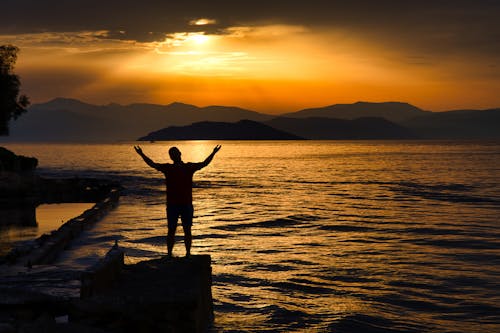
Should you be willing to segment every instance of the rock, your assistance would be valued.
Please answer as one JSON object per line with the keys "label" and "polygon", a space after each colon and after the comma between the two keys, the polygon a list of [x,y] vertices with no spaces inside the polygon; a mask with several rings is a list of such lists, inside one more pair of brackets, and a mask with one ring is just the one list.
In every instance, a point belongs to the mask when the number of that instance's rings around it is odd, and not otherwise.
{"label": "rock", "polygon": [[8,171],[0,171],[0,209],[6,208],[19,207],[34,204],[38,195],[37,176],[30,174],[20,174]]}
{"label": "rock", "polygon": [[5,171],[17,173],[29,172],[34,171],[38,163],[38,159],[31,157],[19,156],[14,153],[6,148],[0,147],[0,171]]}
{"label": "rock", "polygon": [[[48,293],[55,288],[60,288],[72,281],[76,272],[65,272],[56,267],[39,267],[21,274],[11,274],[10,278],[4,277],[0,286],[0,322],[5,323],[4,327],[7,332],[12,326],[19,332],[135,332],[206,332],[213,320],[213,308],[211,286],[212,280],[210,255],[199,255],[188,258],[158,259],[123,266],[120,273],[115,271],[115,261],[103,259],[103,262],[111,262],[109,270],[104,269],[104,278],[110,271],[115,280],[93,290],[91,296],[81,299],[76,294],[70,297],[64,296],[62,292]],[[120,258],[119,251],[115,248],[110,251],[112,258]],[[67,317],[69,322],[56,320],[56,317]],[[95,265],[102,268],[103,264]]]}
{"label": "rock", "polygon": [[122,273],[113,286],[97,295],[75,302],[74,311],[70,315],[70,322],[79,323],[113,332],[205,332],[213,319],[213,310],[211,288],[211,276],[210,255],[201,255],[188,258],[165,258],[147,261],[125,266]]}
{"label": "rock", "polygon": [[109,287],[119,276],[122,270],[124,263],[124,251],[118,247],[117,242],[108,252],[105,257],[100,260],[93,266],[88,269],[82,274],[81,283],[80,295],[81,299],[90,297],[109,288]]}
{"label": "rock", "polygon": [[0,333],[15,333],[16,331],[15,327],[11,324],[7,323],[0,323]]}
{"label": "rock", "polygon": [[34,322],[22,324],[19,329],[20,333],[50,333],[56,331],[56,323],[54,317],[48,313],[44,311]]}
{"label": "rock", "polygon": [[55,330],[54,333],[107,333],[106,331],[93,327],[88,326],[86,325],[69,323],[67,324],[57,325]]}

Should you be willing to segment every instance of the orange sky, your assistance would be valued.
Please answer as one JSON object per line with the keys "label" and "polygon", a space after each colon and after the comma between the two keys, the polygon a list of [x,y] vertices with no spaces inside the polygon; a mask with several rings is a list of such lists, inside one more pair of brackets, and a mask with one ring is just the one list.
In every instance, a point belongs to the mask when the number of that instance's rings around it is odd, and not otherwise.
{"label": "orange sky", "polygon": [[43,32],[1,36],[3,43],[11,43],[21,48],[16,71],[21,76],[23,92],[30,96],[33,103],[43,102],[56,97],[69,97],[96,104],[144,102],[166,104],[176,101],[198,105],[233,105],[267,113],[278,113],[294,111],[304,108],[360,101],[399,101],[411,103],[421,108],[434,111],[467,108],[487,108],[500,107],[500,69],[496,58],[476,53],[425,52],[405,47],[396,47],[388,40],[383,42],[349,30],[331,27],[311,27],[295,24],[265,24],[246,26],[231,26],[216,34],[208,32],[208,27],[217,21],[208,17],[188,22],[195,29],[165,35],[163,40],[144,42],[109,37],[109,31]]}

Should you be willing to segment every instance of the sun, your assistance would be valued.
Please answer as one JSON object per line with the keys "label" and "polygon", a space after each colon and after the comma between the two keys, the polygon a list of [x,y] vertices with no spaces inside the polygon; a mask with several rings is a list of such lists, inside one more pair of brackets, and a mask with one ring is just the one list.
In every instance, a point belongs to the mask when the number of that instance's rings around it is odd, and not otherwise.
{"label": "sun", "polygon": [[188,36],[187,40],[199,45],[204,44],[206,44],[210,39],[210,37],[209,36],[202,33],[193,33]]}

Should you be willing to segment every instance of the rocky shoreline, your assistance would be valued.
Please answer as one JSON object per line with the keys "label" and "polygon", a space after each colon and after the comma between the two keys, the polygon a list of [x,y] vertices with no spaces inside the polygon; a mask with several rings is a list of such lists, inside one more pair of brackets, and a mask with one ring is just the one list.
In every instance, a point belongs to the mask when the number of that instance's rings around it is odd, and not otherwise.
{"label": "rocky shoreline", "polygon": [[19,264],[31,267],[34,265],[49,264],[55,259],[60,252],[70,244],[71,240],[75,238],[85,229],[89,228],[104,216],[107,212],[118,204],[119,196],[119,188],[110,185],[108,195],[98,202],[91,208],[87,210],[80,215],[66,222],[60,227],[49,234],[45,234],[36,239],[33,243],[15,247],[6,255],[0,258],[0,264],[5,263],[10,265]]}
{"label": "rocky shoreline", "polygon": [[32,173],[24,174],[9,173],[3,172],[0,177],[0,225],[11,225],[36,226],[35,210],[38,205],[44,203],[89,202],[95,202],[94,206],[79,216],[68,221],[50,234],[42,235],[33,242],[15,247],[6,255],[0,257],[0,263],[16,264],[23,257],[27,257],[23,264],[28,265],[47,263],[50,251],[55,253],[64,247],[84,229],[99,220],[103,215],[117,204],[121,187],[116,183],[101,179],[83,178],[53,179],[40,177]]}

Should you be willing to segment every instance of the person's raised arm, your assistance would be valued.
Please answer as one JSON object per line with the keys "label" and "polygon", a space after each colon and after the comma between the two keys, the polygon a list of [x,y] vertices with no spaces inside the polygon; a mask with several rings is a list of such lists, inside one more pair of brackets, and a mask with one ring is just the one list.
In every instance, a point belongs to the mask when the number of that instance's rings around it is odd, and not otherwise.
{"label": "person's raised arm", "polygon": [[202,168],[207,166],[213,159],[216,153],[220,150],[221,146],[220,145],[216,145],[218,146],[215,146],[212,152],[204,161],[200,163],[200,167]]}
{"label": "person's raised arm", "polygon": [[157,169],[159,168],[159,164],[158,164],[153,161],[143,153],[142,149],[138,146],[134,146],[135,151],[140,155],[145,162],[146,164],[155,169]]}

